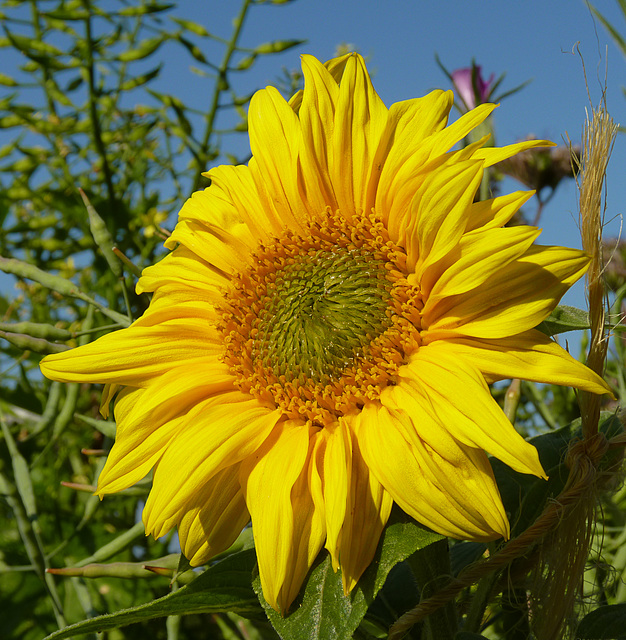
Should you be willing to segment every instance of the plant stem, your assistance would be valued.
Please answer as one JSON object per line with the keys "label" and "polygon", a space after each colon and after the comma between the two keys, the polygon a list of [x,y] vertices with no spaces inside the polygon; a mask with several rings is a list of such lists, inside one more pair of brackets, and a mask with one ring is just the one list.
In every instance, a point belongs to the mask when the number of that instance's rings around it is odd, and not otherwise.
{"label": "plant stem", "polygon": [[227,74],[231,58],[236,50],[239,38],[247,12],[252,0],[244,0],[239,14],[234,21],[235,29],[221,63],[219,69],[211,106],[206,117],[206,125],[205,134],[201,144],[196,165],[198,165],[192,191],[196,191],[199,187],[201,176],[201,172],[206,169],[203,164],[208,152],[210,139],[214,129],[215,118],[219,109],[219,100],[222,93],[228,88]]}

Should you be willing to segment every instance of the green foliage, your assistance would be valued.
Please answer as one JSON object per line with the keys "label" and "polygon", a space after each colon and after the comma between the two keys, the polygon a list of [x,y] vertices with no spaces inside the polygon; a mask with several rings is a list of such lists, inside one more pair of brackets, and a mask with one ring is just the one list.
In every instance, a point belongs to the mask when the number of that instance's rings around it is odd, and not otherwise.
{"label": "green foliage", "polygon": [[[254,587],[273,626],[284,640],[298,640],[305,637],[314,640],[338,640],[351,637],[366,615],[369,607],[384,586],[388,595],[394,594],[393,606],[399,601],[398,585],[400,581],[404,590],[414,594],[415,600],[411,604],[417,603],[417,593],[413,579],[405,574],[396,574],[389,584],[385,584],[391,570],[418,550],[426,548],[442,536],[426,530],[411,522],[390,522],[385,530],[374,559],[349,597],[344,596],[340,571],[334,574],[328,554],[321,554],[311,571],[303,591],[291,607],[292,613],[284,618],[269,607],[263,598],[259,578],[255,578]],[[371,626],[384,632],[395,620],[374,609],[368,620]]]}

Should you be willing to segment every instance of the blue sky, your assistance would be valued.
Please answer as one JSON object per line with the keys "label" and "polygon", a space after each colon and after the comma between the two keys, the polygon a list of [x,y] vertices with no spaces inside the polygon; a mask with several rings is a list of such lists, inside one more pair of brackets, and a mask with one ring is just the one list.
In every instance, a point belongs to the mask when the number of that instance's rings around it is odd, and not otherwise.
{"label": "blue sky", "polygon": [[[310,53],[324,60],[333,56],[338,44],[350,43],[367,57],[378,93],[386,104],[424,94],[434,88],[448,88],[448,81],[435,62],[435,52],[449,70],[469,65],[473,57],[482,66],[484,75],[507,73],[501,89],[510,89],[527,80],[533,80],[521,92],[504,100],[494,116],[498,144],[507,144],[531,134],[562,144],[566,134],[575,142],[580,140],[580,132],[589,102],[581,58],[573,49],[578,44],[584,61],[592,103],[599,103],[608,58],[608,106],[614,120],[626,124],[626,101],[621,88],[626,82],[624,58],[583,0],[442,0],[437,2],[414,0],[299,0],[283,5],[262,5],[251,8],[244,26],[242,44],[252,48],[268,40],[298,38],[308,42],[284,53],[259,59],[253,70],[241,76],[241,92],[274,83],[284,67],[291,69],[299,67],[299,53]],[[573,182],[561,186],[544,213],[542,243],[577,245],[575,188]],[[227,38],[231,33],[231,22],[239,7],[238,0],[182,0],[175,12],[202,24],[213,33]],[[179,65],[171,58],[162,74],[162,87],[203,109],[209,94],[210,84],[188,71],[188,59],[181,56]],[[626,136],[618,136],[609,171],[607,220],[621,215],[626,197],[626,182],[622,179],[626,158]],[[596,6],[626,37],[626,23],[615,0],[596,0]],[[611,236],[619,232],[619,220],[614,220],[606,229]],[[221,49],[216,48],[211,59],[219,59]]]}
{"label": "blue sky", "polygon": [[[333,56],[338,43],[350,43],[367,57],[377,91],[386,104],[424,94],[432,88],[448,88],[447,80],[435,62],[435,52],[449,70],[469,65],[472,58],[482,66],[484,75],[507,73],[501,89],[510,89],[529,79],[533,81],[519,93],[504,100],[494,117],[498,144],[507,144],[531,134],[562,144],[566,134],[577,143],[589,103],[581,57],[572,50],[578,44],[585,66],[592,104],[599,103],[608,59],[607,102],[614,121],[626,124],[626,100],[621,90],[626,81],[624,58],[583,0],[442,0],[437,2],[414,0],[298,0],[286,5],[253,7],[244,27],[242,44],[252,47],[270,39],[305,38],[308,43],[280,55],[264,57],[245,78],[249,87],[273,84],[282,67],[297,68],[299,53],[310,53],[323,60]],[[555,197],[543,212],[541,243],[578,246],[576,190],[572,181],[560,186]],[[609,169],[607,235],[618,235],[626,197],[626,182],[623,178],[626,161],[626,135],[618,135]],[[183,0],[177,11],[206,26],[210,31],[227,37],[240,2]],[[596,0],[595,6],[626,36],[626,23],[616,0]],[[583,307],[582,287],[578,287],[565,301]],[[195,89],[190,98],[203,101],[202,81],[190,79]],[[172,82],[182,87],[184,69],[178,68]],[[520,186],[511,182],[509,191]]]}

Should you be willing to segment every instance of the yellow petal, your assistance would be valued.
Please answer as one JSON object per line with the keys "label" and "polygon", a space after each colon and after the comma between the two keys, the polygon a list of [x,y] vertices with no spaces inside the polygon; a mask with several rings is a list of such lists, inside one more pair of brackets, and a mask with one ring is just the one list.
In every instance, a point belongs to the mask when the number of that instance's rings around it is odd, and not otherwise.
{"label": "yellow petal", "polygon": [[[487,467],[458,449],[454,458],[448,449],[445,454],[453,458],[449,460],[434,447],[422,446],[417,448],[404,437],[403,428],[395,414],[386,408],[371,404],[366,406],[355,420],[355,431],[366,465],[403,510],[421,523],[444,535],[462,539],[477,540],[489,540],[508,535],[508,528],[495,483],[486,472]],[[489,519],[500,523],[499,528],[495,530],[484,517],[483,512],[489,512]],[[443,488],[451,484],[461,485],[451,493]],[[444,474],[450,474],[452,482],[443,478]]]}
{"label": "yellow petal", "polygon": [[[65,382],[86,382],[144,387],[151,380],[170,371],[173,367],[182,366],[193,368],[195,362],[223,353],[223,343],[217,334],[208,330],[206,319],[202,319],[197,312],[200,302],[194,303],[195,321],[185,316],[183,306],[170,304],[166,308],[160,307],[153,302],[149,313],[130,327],[104,336],[93,342],[75,349],[45,357],[40,364],[42,372],[48,378]],[[173,318],[154,325],[152,323],[163,316]],[[172,297],[165,297],[171,301]]]}
{"label": "yellow petal", "polygon": [[[250,250],[250,244],[242,239],[240,234],[235,235],[193,219],[180,219],[169,239],[163,244],[170,249],[174,249],[179,242],[209,264],[227,274],[234,275],[247,267]],[[241,222],[241,229],[247,230],[245,226]]]}
{"label": "yellow petal", "polygon": [[[491,466],[484,451],[463,445],[451,436],[445,424],[422,413],[418,416],[401,410],[394,413],[395,423],[405,439],[409,442],[426,476],[444,492],[449,496],[451,501],[464,510],[468,518],[488,536],[495,534],[508,538],[510,532],[508,520],[505,514]],[[430,444],[421,437],[422,433],[430,433]]]}
{"label": "yellow petal", "polygon": [[341,539],[340,552],[343,588],[345,595],[349,594],[356,585],[363,572],[373,559],[380,537],[389,517],[393,503],[393,499],[367,465],[359,447],[358,436],[353,436],[354,440],[351,447],[351,464],[349,488]]}
{"label": "yellow petal", "polygon": [[[381,402],[390,409],[406,411],[417,424],[422,414],[430,419],[419,427],[424,428],[433,422],[445,425],[453,437],[465,446],[482,449],[497,457],[517,471],[545,477],[535,447],[526,442],[515,430],[491,395],[488,387],[482,376],[470,361],[456,358],[435,343],[421,348],[411,357],[410,362],[399,370],[398,384],[387,388],[381,395]],[[438,432],[420,431],[421,438],[436,450],[438,440]]]}
{"label": "yellow petal", "polygon": [[483,284],[495,273],[526,252],[541,232],[535,227],[518,226],[510,228],[489,229],[465,234],[454,248],[437,264],[425,272],[420,282],[423,293],[428,299],[429,306],[433,304],[436,300],[468,292]]}
{"label": "yellow petal", "polygon": [[250,519],[239,481],[239,464],[225,469],[205,483],[190,499],[178,525],[178,532],[182,552],[193,567],[203,564],[232,545]]}
{"label": "yellow petal", "polygon": [[344,422],[340,421],[339,423],[323,430],[326,443],[321,466],[323,482],[325,516],[327,536],[326,545],[331,557],[333,570],[338,571],[341,549],[342,531],[347,509],[349,513],[349,491],[351,480],[352,458],[352,445],[349,432]]}
{"label": "yellow petal", "polygon": [[184,426],[186,419],[193,409],[213,395],[234,390],[233,379],[225,365],[215,357],[197,362],[192,371],[185,367],[173,368],[144,389],[126,388],[116,400],[115,415],[117,425],[116,440],[98,480],[98,492],[100,496],[125,489],[143,478],[163,455],[172,438],[176,436]]}
{"label": "yellow petal", "polygon": [[[259,194],[252,172],[248,166],[221,165],[203,174],[212,181],[211,187],[204,192],[211,192],[219,200],[211,204],[214,206],[219,203],[222,208],[227,206],[236,212],[237,220],[244,223],[245,227],[250,233],[250,250],[256,249],[259,239],[267,240],[282,233],[284,228],[284,223],[275,216],[273,209],[268,209],[264,204]],[[232,225],[231,232],[240,237],[245,233],[238,225]]]}
{"label": "yellow petal", "polygon": [[529,140],[502,147],[489,147],[483,148],[475,152],[473,158],[483,159],[485,162],[485,167],[489,167],[499,162],[528,149],[539,147],[553,147],[557,145],[551,141],[543,140]]}
{"label": "yellow petal", "polygon": [[305,576],[323,543],[325,535],[323,519],[315,510],[308,486],[311,440],[317,430],[298,424],[288,422],[280,424],[256,454],[243,462],[240,477],[249,511],[251,515],[260,576],[264,597],[273,608],[284,613],[298,593]]}
{"label": "yellow petal", "polygon": [[430,141],[431,146],[430,159],[447,152],[456,144],[465,137],[488,117],[497,105],[486,103],[478,106],[474,109],[464,114],[456,121],[444,129]]}
{"label": "yellow petal", "polygon": [[491,381],[509,378],[520,378],[542,383],[569,386],[593,393],[602,394],[611,393],[609,385],[590,369],[567,353],[562,347],[539,331],[532,330],[515,336],[493,340],[474,338],[455,338],[437,342],[437,348],[453,356],[471,362]]}
{"label": "yellow petal", "polygon": [[298,152],[301,141],[300,123],[296,114],[274,87],[269,87],[254,94],[251,100],[248,115],[250,142],[253,157],[248,165],[255,183],[262,206],[272,221],[272,227],[281,229],[285,226],[295,231],[301,231],[303,225],[311,215],[301,197],[297,176],[298,160]]}
{"label": "yellow petal", "polygon": [[[339,85],[347,61],[354,55],[352,52],[324,62],[322,66],[327,70],[335,83],[335,84]],[[295,113],[299,113],[304,97],[304,90],[298,90],[289,101],[289,105],[291,106]],[[306,65],[305,58],[312,58],[317,61],[313,56],[304,55],[300,57],[303,59],[303,74],[305,65]]]}
{"label": "yellow petal", "polygon": [[300,154],[304,182],[306,186],[307,200],[313,212],[322,213],[329,206],[333,212],[339,208],[329,171],[330,159],[332,152],[332,136],[336,105],[339,95],[339,86],[328,70],[313,56],[306,55],[301,57],[305,86],[299,113],[303,143]]}
{"label": "yellow petal", "polygon": [[357,213],[368,213],[375,202],[367,202],[370,182],[377,183],[380,170],[372,162],[386,125],[388,111],[374,90],[362,57],[356,54],[348,58],[341,80],[332,135],[332,150],[329,169],[339,209],[348,218]]}
{"label": "yellow petal", "polygon": [[415,270],[419,278],[429,266],[434,264],[448,253],[457,243],[463,234],[467,220],[467,210],[471,203],[482,178],[482,166],[480,162],[466,161],[443,165],[439,170],[428,175],[412,201],[409,215],[410,219],[406,233],[406,248],[408,256],[408,267]]}
{"label": "yellow petal", "polygon": [[213,268],[210,263],[203,260],[195,253],[184,246],[179,246],[174,251],[167,255],[158,263],[143,270],[141,277],[137,284],[137,293],[152,292],[162,289],[168,291],[176,291],[182,289],[196,289],[209,294],[213,293],[215,302],[219,303],[223,298],[224,289],[230,284],[230,279],[226,277],[224,273]]}
{"label": "yellow petal", "polygon": [[[390,230],[402,225],[411,197],[415,191],[415,184],[412,189],[402,190],[409,180],[426,162],[430,152],[430,147],[424,145],[424,140],[444,128],[453,102],[453,95],[451,91],[446,92],[437,90],[424,97],[393,104],[390,108],[386,127],[381,137],[378,149],[373,161],[376,166],[381,165],[382,169],[376,192],[374,207]],[[372,201],[373,197],[370,193],[367,201]],[[392,238],[396,241],[400,236],[396,235]],[[398,197],[404,192],[404,197]]]}
{"label": "yellow petal", "polygon": [[149,523],[151,531],[157,531],[179,518],[179,514],[185,511],[189,500],[214,476],[223,469],[234,465],[255,452],[268,437],[281,414],[279,410],[269,410],[245,394],[232,392],[215,396],[199,404],[191,411],[184,429],[184,436],[176,439],[169,444],[154,473],[153,487],[146,504],[144,515],[145,522]]}
{"label": "yellow petal", "polygon": [[109,416],[110,406],[111,401],[122,387],[121,385],[115,384],[110,383],[105,385],[102,391],[101,401],[100,406],[100,412],[102,416],[107,420]]}
{"label": "yellow petal", "polygon": [[496,272],[478,288],[460,295],[433,301],[427,300],[423,310],[424,340],[428,342],[439,338],[459,336],[470,336],[493,339],[515,335],[535,327],[549,315],[568,288],[585,273],[590,259],[582,252],[571,248],[532,246],[523,256]]}
{"label": "yellow petal", "polygon": [[519,191],[483,201],[473,203],[470,211],[468,215],[469,221],[465,232],[481,229],[496,228],[501,227],[511,220],[511,219],[523,204],[534,195],[535,191]]}

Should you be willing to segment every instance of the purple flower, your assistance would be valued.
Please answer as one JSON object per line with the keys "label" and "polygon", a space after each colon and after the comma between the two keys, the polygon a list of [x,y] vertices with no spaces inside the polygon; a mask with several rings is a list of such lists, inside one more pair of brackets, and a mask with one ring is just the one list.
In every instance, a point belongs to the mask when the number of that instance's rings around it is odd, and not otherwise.
{"label": "purple flower", "polygon": [[477,105],[488,101],[493,83],[495,75],[491,75],[488,81],[483,80],[481,73],[481,66],[473,64],[471,67],[454,70],[451,75],[454,86],[456,90],[468,109],[474,109]]}

